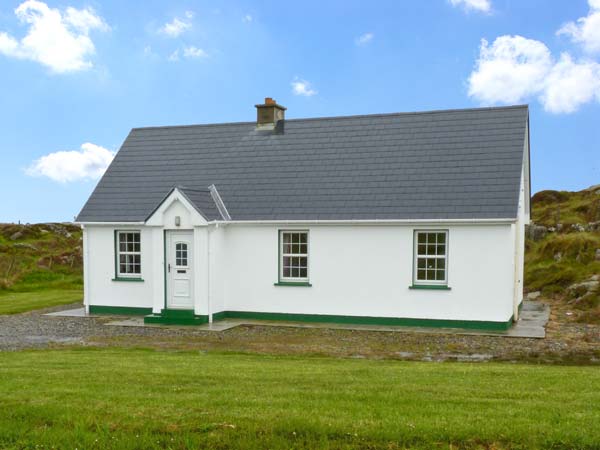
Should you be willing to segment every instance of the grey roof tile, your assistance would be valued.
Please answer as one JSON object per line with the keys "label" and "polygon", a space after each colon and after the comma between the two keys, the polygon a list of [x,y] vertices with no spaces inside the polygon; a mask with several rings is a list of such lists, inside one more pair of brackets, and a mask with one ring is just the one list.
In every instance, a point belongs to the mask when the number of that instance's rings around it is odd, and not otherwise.
{"label": "grey roof tile", "polygon": [[254,122],[133,129],[78,217],[81,222],[144,221],[174,186],[186,186],[185,193],[209,220],[221,218],[207,190],[208,185],[215,184],[233,220],[402,219],[516,218],[528,110],[525,106],[411,113],[286,120],[284,134],[270,134],[256,131]]}

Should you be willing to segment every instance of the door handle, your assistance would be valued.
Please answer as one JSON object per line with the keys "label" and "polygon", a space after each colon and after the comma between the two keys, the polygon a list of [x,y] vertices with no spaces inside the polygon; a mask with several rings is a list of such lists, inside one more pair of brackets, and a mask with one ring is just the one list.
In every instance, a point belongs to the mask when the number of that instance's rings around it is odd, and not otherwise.
{"label": "door handle", "polygon": [[171,270],[171,265],[172,264],[168,263],[168,270],[169,274]]}

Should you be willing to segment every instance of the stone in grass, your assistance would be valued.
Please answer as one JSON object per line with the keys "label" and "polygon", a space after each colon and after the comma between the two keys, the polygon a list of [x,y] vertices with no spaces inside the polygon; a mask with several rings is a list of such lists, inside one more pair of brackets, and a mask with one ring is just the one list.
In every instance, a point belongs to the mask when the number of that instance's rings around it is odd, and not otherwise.
{"label": "stone in grass", "polygon": [[600,248],[598,249],[596,249],[595,254],[595,259],[596,261],[600,261]]}
{"label": "stone in grass", "polygon": [[539,291],[532,291],[534,292],[529,292],[527,295],[527,299],[530,300],[535,300],[541,296],[541,292]]}
{"label": "stone in grass", "polygon": [[22,237],[23,235],[24,234],[20,231],[18,231],[14,233],[10,236],[11,241],[12,240],[16,240]]}

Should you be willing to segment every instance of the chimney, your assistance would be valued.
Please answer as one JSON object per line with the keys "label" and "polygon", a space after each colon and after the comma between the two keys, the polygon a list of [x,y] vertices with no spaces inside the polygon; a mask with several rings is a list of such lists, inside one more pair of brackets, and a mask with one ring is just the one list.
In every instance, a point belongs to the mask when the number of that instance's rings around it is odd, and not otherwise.
{"label": "chimney", "polygon": [[258,104],[254,106],[257,108],[257,129],[262,130],[273,130],[282,129],[286,108],[276,103],[274,99],[267,97],[264,102],[264,104]]}

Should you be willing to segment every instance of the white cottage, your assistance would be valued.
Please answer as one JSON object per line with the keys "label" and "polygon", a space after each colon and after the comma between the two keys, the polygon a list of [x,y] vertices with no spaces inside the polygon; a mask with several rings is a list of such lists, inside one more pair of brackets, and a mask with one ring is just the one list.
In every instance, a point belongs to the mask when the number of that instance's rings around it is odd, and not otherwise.
{"label": "white cottage", "polygon": [[76,220],[83,226],[85,306],[89,313],[143,314],[147,323],[201,324],[229,317],[368,324],[507,329],[518,316],[522,300],[524,225],[529,222],[530,192],[528,108],[524,106],[285,120],[285,108],[268,98],[257,107],[257,122],[139,128],[133,129]]}

